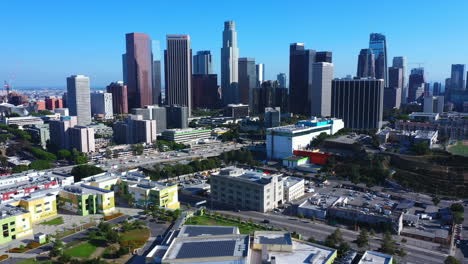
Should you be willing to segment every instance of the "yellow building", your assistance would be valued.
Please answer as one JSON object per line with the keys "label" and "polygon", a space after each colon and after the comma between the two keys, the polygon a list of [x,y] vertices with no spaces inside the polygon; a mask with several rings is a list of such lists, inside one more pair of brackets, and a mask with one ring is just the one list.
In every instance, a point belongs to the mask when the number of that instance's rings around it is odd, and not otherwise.
{"label": "yellow building", "polygon": [[80,185],[72,185],[63,187],[58,196],[58,204],[60,208],[81,215],[98,214],[98,213],[106,215],[113,213],[115,210],[115,201],[114,192],[112,191],[82,184]]}
{"label": "yellow building", "polygon": [[21,198],[21,200],[14,205],[19,206],[28,211],[29,211],[31,218],[31,222],[34,223],[45,219],[57,215],[57,195],[58,191],[56,192],[38,192],[32,193],[28,196]]}
{"label": "yellow building", "polygon": [[31,219],[30,213],[22,208],[7,204],[8,205],[0,205],[0,227],[2,234],[0,237],[0,244],[1,244],[33,234]]}
{"label": "yellow building", "polygon": [[178,200],[178,188],[177,184],[160,183],[158,182],[147,180],[143,180],[138,183],[129,185],[128,188],[129,192],[135,200],[136,205],[141,206],[150,205],[154,205],[165,208],[172,209],[180,209],[180,203]]}

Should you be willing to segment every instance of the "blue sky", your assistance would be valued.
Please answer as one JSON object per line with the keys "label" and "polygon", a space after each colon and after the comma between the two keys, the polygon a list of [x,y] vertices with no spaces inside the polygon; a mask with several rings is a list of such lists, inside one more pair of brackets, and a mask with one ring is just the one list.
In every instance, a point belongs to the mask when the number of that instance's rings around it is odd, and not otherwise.
{"label": "blue sky", "polygon": [[302,41],[309,49],[333,51],[336,78],[355,73],[357,57],[360,49],[368,46],[369,32],[381,32],[387,36],[389,56],[407,56],[409,68],[419,66],[411,63],[424,63],[429,81],[440,81],[448,77],[451,63],[468,64],[468,21],[467,17],[468,1],[411,0],[349,1],[332,0],[324,1],[310,0],[282,1],[270,0],[206,1],[184,0],[167,1],[153,0],[93,0],[70,1],[52,0],[24,0],[20,1],[1,1],[0,36],[0,81],[14,78],[13,85],[17,87],[64,87],[66,77],[72,74],[84,74],[90,76],[93,87],[103,87],[112,81],[121,80],[121,55],[125,50],[125,32],[141,32],[149,34],[153,39],[161,40],[161,48],[165,49],[165,34],[190,34],[194,53],[199,50],[211,50],[214,56],[214,69],[218,74],[223,24],[224,20],[235,20],[237,24],[240,57],[254,57],[258,63],[266,63],[266,79],[274,79],[279,72],[288,72],[289,43]]}

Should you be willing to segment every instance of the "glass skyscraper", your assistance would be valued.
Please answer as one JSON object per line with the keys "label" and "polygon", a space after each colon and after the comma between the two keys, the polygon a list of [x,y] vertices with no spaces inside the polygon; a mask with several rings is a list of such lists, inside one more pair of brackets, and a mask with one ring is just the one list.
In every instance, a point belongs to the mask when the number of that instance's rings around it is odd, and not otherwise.
{"label": "glass skyscraper", "polygon": [[372,51],[375,57],[375,77],[378,79],[383,79],[386,87],[388,82],[387,73],[387,52],[386,39],[385,35],[378,33],[371,33],[370,36],[369,47]]}
{"label": "glass skyscraper", "polygon": [[223,39],[221,51],[221,76],[222,98],[225,105],[239,102],[238,75],[238,68],[239,50],[237,44],[237,33],[234,21],[226,21],[224,24]]}

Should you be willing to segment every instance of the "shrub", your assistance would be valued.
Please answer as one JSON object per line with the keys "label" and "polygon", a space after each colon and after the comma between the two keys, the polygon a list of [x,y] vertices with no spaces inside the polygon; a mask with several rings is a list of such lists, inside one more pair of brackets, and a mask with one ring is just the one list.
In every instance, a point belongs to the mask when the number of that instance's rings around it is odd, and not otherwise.
{"label": "shrub", "polygon": [[0,261],[2,261],[10,257],[6,254],[4,254],[0,256]]}

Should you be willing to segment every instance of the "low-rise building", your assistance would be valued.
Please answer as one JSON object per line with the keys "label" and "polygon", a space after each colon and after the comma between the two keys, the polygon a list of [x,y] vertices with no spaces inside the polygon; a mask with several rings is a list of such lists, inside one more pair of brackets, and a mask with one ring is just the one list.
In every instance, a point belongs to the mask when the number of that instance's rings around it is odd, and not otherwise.
{"label": "low-rise building", "polygon": [[1,122],[7,125],[17,125],[21,130],[23,126],[28,125],[40,125],[44,124],[43,120],[39,117],[33,116],[27,116],[23,117],[9,117],[11,118],[5,117]]}
{"label": "low-rise building", "polygon": [[228,167],[216,173],[211,174],[210,185],[211,183],[211,200],[238,208],[242,208],[262,212],[266,212],[274,209],[284,204],[284,198],[282,174],[270,174],[233,167]]}
{"label": "low-rise building", "polygon": [[298,206],[297,211],[298,215],[302,215],[303,217],[310,218],[322,219],[323,220],[327,218],[327,212],[329,208],[334,206],[338,204],[342,204],[343,205],[347,203],[347,198],[338,196],[328,195],[316,195],[308,199],[303,202]]}
{"label": "low-rise building", "polygon": [[365,251],[361,259],[357,264],[392,264],[393,262],[393,258],[391,255],[387,255],[379,252],[371,251]]}
{"label": "low-rise building", "polygon": [[13,203],[13,204],[21,207],[30,213],[31,221],[33,223],[38,222],[51,217],[57,215],[57,195],[59,191],[55,190],[50,191],[46,189],[45,191],[35,192],[27,196],[23,197],[17,202]]}
{"label": "low-rise building", "polygon": [[33,234],[31,219],[29,212],[22,208],[11,205],[5,204],[7,205],[0,205],[0,223],[1,231],[3,235],[0,238],[0,244],[3,244],[13,240],[21,238]]}
{"label": "low-rise building", "polygon": [[283,166],[285,166],[289,168],[295,168],[302,165],[307,164],[309,159],[308,157],[296,156],[291,156],[283,159]]}
{"label": "low-rise building", "polygon": [[337,257],[337,250],[319,245],[297,240],[293,240],[288,232],[278,231],[256,231],[253,238],[250,264],[264,264],[287,263],[302,263],[325,264],[332,264]]}
{"label": "low-rise building", "polygon": [[165,264],[182,263],[227,263],[249,264],[249,252],[250,240],[248,235],[237,235],[198,236],[198,237],[177,237],[168,248],[163,257],[161,263]]}
{"label": "low-rise building", "polygon": [[81,181],[81,183],[95,187],[108,190],[112,190],[112,187],[117,184],[120,180],[120,179],[119,175],[112,173],[108,172],[104,172],[104,173],[99,174],[84,178]]}
{"label": "low-rise building", "polygon": [[325,133],[330,135],[334,134],[344,127],[344,123],[341,119],[329,118],[314,118],[310,120],[300,121],[297,124],[277,127],[267,129],[266,133],[267,137],[266,139],[267,157],[270,159],[283,159],[292,156],[294,150],[306,149],[314,138],[320,134]]}
{"label": "low-rise building", "polygon": [[202,140],[205,140],[211,138],[211,130],[209,129],[197,128],[199,129],[190,128],[186,128],[188,129],[170,129],[162,132],[162,136],[164,140],[185,144],[190,143],[196,143]]}
{"label": "low-rise building", "polygon": [[297,199],[301,198],[304,194],[304,190],[305,186],[304,184],[305,180],[301,178],[293,177],[285,177],[283,181],[284,197],[284,201],[286,202],[290,202]]}
{"label": "low-rise building", "polygon": [[224,112],[224,116],[227,117],[238,118],[242,118],[248,116],[249,116],[249,107],[248,105],[240,104],[228,104],[225,109]]}
{"label": "low-rise building", "polygon": [[91,214],[96,214],[100,213],[105,215],[110,214],[115,210],[114,192],[112,191],[82,184],[80,185],[72,185],[63,187],[59,194],[58,201],[59,207],[65,210],[84,216]]}
{"label": "low-rise building", "polygon": [[417,130],[415,131],[401,130],[385,129],[380,131],[376,135],[378,140],[381,144],[383,143],[392,142],[396,143],[417,144],[423,142],[427,143],[430,148],[437,142],[438,134],[438,130]]}
{"label": "low-rise building", "polygon": [[128,190],[135,200],[135,203],[140,206],[145,206],[149,204],[164,208],[173,209],[180,209],[180,204],[178,200],[178,188],[177,184],[161,183],[149,180],[143,180],[135,184],[128,184]]}

